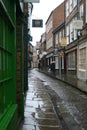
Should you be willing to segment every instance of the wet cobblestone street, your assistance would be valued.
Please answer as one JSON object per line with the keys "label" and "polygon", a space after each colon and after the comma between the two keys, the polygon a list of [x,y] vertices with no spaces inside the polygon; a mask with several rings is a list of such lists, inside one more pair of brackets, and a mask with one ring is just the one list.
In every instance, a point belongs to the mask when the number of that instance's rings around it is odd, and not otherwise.
{"label": "wet cobblestone street", "polygon": [[34,69],[29,71],[29,88],[26,94],[25,103],[25,111],[24,115],[25,117],[23,122],[22,123],[22,127],[19,129],[22,130],[87,130],[87,94],[82,92],[75,88],[65,83],[51,77],[40,72],[36,69]]}
{"label": "wet cobblestone street", "polygon": [[22,127],[21,130],[61,130],[60,122],[59,122],[54,109],[53,110],[53,106],[49,96],[48,95],[47,91],[42,81],[39,81],[41,80],[35,77],[33,76],[35,75],[30,75],[29,78],[30,82],[29,83],[29,90],[27,92],[25,104],[25,115],[24,113],[25,117],[24,122]]}

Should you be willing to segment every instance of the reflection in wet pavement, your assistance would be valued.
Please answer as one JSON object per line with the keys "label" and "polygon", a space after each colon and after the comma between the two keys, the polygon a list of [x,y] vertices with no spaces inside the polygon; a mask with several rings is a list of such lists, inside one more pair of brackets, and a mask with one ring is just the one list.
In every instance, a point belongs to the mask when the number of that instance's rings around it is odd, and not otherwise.
{"label": "reflection in wet pavement", "polygon": [[52,103],[50,99],[43,83],[43,82],[38,79],[32,75],[29,78],[30,83],[29,84],[29,89],[26,96],[25,105],[25,111],[24,116],[25,114],[24,122],[22,127],[21,130],[61,130],[61,127],[55,112],[53,108]]}

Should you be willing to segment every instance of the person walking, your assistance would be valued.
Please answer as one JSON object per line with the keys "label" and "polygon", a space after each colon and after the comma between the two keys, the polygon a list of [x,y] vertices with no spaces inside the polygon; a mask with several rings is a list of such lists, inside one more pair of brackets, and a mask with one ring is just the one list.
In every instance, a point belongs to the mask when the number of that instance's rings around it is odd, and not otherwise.
{"label": "person walking", "polygon": [[54,75],[55,73],[55,61],[52,61],[51,66],[51,70]]}

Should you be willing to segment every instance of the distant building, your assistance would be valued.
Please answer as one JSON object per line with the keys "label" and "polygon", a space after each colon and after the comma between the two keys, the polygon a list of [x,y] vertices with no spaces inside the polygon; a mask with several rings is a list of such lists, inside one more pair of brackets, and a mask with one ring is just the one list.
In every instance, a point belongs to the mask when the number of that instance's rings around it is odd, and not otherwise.
{"label": "distant building", "polygon": [[46,33],[43,33],[41,36],[40,43],[40,47],[39,51],[40,59],[39,59],[41,63],[43,69],[45,69],[47,64],[46,65],[47,61],[46,63],[46,54],[47,56],[46,48]]}
{"label": "distant building", "polygon": [[34,46],[33,49],[33,68],[37,68],[38,66],[38,56],[36,46]]}

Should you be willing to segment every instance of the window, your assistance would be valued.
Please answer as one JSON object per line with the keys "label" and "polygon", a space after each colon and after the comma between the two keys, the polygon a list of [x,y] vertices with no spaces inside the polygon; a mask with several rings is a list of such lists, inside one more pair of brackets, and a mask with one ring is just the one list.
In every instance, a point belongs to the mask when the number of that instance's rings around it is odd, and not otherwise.
{"label": "window", "polygon": [[70,0],[70,13],[72,11],[73,7],[72,0]]}
{"label": "window", "polygon": [[79,63],[80,61],[79,68],[82,69],[86,69],[86,48],[82,48],[81,50],[80,48],[80,54]]}
{"label": "window", "polygon": [[52,20],[47,27],[46,29],[46,33],[47,33],[51,30],[52,26]]}
{"label": "window", "polygon": [[70,27],[70,42],[72,42],[74,38],[73,31],[74,31],[73,28],[73,22],[71,20]]}
{"label": "window", "polygon": [[77,4],[77,0],[74,0],[73,2],[74,4],[74,8]]}
{"label": "window", "polygon": [[75,56],[75,51],[74,51],[68,54],[68,69],[75,69],[75,63],[76,65]]}
{"label": "window", "polygon": [[83,19],[83,5],[84,4],[80,5],[80,19]]}
{"label": "window", "polygon": [[51,46],[52,48],[52,38],[50,38],[47,42],[46,46],[47,44],[46,48],[47,47],[48,50]]}
{"label": "window", "polygon": [[78,39],[77,38],[77,31],[78,30],[74,29],[74,40]]}
{"label": "window", "polygon": [[66,18],[69,14],[69,4],[67,0],[66,5]]}
{"label": "window", "polygon": [[[77,38],[77,29],[74,29],[74,40],[78,39]],[[77,20],[77,16],[76,18],[75,16],[73,20]],[[74,25],[73,24],[73,26],[74,26]]]}
{"label": "window", "polygon": [[66,32],[67,44],[69,44],[69,24],[66,28]]}
{"label": "window", "polygon": [[58,44],[58,34],[56,34],[55,37],[55,44]]}
{"label": "window", "polygon": [[61,43],[61,36],[62,36],[61,32],[59,32],[59,43]]}

